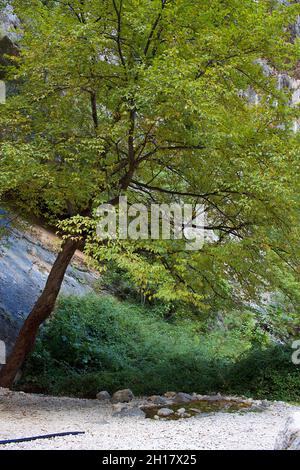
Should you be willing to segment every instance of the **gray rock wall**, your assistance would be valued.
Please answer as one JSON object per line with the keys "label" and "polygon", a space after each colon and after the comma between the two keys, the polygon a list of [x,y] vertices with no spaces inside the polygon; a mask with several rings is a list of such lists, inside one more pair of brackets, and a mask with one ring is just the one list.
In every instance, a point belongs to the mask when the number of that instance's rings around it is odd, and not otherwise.
{"label": "gray rock wall", "polygon": [[[20,327],[36,301],[44,286],[59,247],[59,241],[54,235],[39,227],[28,227],[25,229],[9,228],[9,232],[0,239],[0,340],[5,341],[9,351]],[[83,255],[78,253],[66,274],[61,293],[65,295],[74,295],[81,296],[93,292],[95,284],[99,278],[98,274],[86,266]],[[8,219],[0,219],[0,226],[5,226]]]}

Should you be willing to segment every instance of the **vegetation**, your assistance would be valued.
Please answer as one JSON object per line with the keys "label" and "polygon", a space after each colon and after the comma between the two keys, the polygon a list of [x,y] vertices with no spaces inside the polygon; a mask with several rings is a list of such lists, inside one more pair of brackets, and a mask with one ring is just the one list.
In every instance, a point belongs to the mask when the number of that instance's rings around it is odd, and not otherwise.
{"label": "vegetation", "polygon": [[84,298],[67,298],[60,301],[57,312],[42,330],[33,353],[27,362],[19,387],[26,390],[44,392],[57,395],[71,395],[94,398],[97,392],[104,389],[113,392],[120,388],[129,387],[137,394],[163,393],[169,390],[204,393],[215,392],[242,394],[259,398],[277,399],[291,401],[300,400],[300,377],[299,368],[291,363],[291,347],[275,345],[268,333],[260,327],[252,311],[232,312],[220,324],[212,320],[208,328],[207,321],[175,318],[166,322],[161,305],[143,307],[131,302],[121,302],[112,297],[88,296]]}
{"label": "vegetation", "polygon": [[[299,4],[283,5],[273,0],[145,0],[73,0],[67,1],[13,0],[12,4],[20,20],[20,41],[17,55],[10,58],[13,64],[5,67],[5,78],[16,83],[17,90],[0,109],[0,198],[18,210],[42,217],[63,235],[62,248],[53,266],[44,290],[22,328],[10,357],[0,372],[0,385],[11,387],[18,370],[32,349],[40,326],[51,316],[67,268],[77,248],[82,247],[100,270],[113,263],[126,273],[144,297],[201,309],[242,308],[243,303],[260,298],[264,291],[281,291],[296,304],[299,300],[299,135],[292,131],[291,122],[297,118],[297,108],[289,107],[290,89],[278,90],[275,70],[291,73],[298,59],[299,42],[292,41],[289,27],[299,14]],[[149,207],[152,202],[203,204],[207,217],[205,228],[213,237],[200,251],[186,252],[184,240],[101,240],[96,235],[96,208],[105,201],[117,205],[120,194],[127,196],[129,203],[142,203]],[[190,369],[193,354],[200,354],[193,344],[194,339],[186,339],[190,349],[177,354],[170,351],[170,379],[192,386]],[[131,373],[139,380],[138,368],[133,358]],[[180,377],[173,373],[180,361],[183,366]],[[255,105],[248,100],[251,92],[257,97]],[[271,72],[266,76],[262,62]]]}

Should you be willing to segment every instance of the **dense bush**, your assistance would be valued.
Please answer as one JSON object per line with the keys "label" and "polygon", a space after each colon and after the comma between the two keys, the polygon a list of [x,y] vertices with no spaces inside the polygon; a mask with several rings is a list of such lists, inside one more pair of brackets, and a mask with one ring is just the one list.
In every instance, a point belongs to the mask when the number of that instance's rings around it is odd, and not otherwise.
{"label": "dense bush", "polygon": [[[131,387],[136,394],[160,393],[170,390],[196,391],[203,393],[219,391],[290,400],[300,399],[300,369],[291,363],[291,352],[279,347],[272,348],[265,334],[258,327],[249,312],[233,315],[222,325],[203,334],[200,323],[188,319],[169,322],[162,319],[160,308],[147,308],[108,297],[88,296],[84,298],[62,298],[55,315],[41,330],[35,349],[27,363],[19,388],[55,394],[75,395],[81,397],[94,397],[97,392],[104,389],[112,392],[119,388]],[[257,349],[250,349],[253,342]],[[258,343],[263,346],[257,350]]]}
{"label": "dense bush", "polygon": [[291,358],[291,348],[287,346],[283,347],[278,345],[265,349],[255,348],[246,354],[236,363],[232,365],[227,374],[226,381],[226,385],[229,390],[238,394],[242,393],[246,395],[261,398],[290,401],[300,401],[300,367],[293,364]]}

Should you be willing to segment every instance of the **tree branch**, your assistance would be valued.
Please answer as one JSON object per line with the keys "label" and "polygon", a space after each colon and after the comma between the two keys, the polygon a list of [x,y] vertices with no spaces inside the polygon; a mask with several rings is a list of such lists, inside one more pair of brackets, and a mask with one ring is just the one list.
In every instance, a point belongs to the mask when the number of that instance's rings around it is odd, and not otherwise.
{"label": "tree branch", "polygon": [[152,26],[150,33],[148,37],[146,45],[144,49],[144,55],[146,56],[148,52],[150,46],[154,35],[158,25],[162,17],[162,13],[164,8],[165,8],[166,2],[166,0],[162,0],[162,3],[161,10],[158,15],[153,25]]}
{"label": "tree branch", "polygon": [[118,10],[117,5],[115,0],[112,0],[113,4],[117,17],[117,38],[116,38],[119,55],[121,62],[124,68],[126,69],[126,65],[122,50],[121,39],[121,30],[122,26],[121,21],[121,17],[123,2],[123,0],[120,0],[120,7]]}

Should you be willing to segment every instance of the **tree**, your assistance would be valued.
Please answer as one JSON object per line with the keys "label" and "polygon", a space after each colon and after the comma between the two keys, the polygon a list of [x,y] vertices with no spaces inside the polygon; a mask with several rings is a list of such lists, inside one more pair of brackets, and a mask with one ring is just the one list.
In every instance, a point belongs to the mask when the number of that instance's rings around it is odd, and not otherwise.
{"label": "tree", "polygon": [[[288,108],[288,90],[277,91],[275,75],[265,76],[260,58],[274,70],[292,70],[297,45],[291,43],[287,26],[295,19],[299,6],[283,7],[273,1],[233,0],[149,0],[142,2],[138,0],[78,0],[66,1],[14,0],[13,5],[22,25],[21,53],[7,72],[7,79],[19,81],[18,94],[10,98],[1,111],[1,163],[0,190],[1,200],[42,217],[62,231],[64,240],[43,292],[26,320],[6,365],[0,372],[0,386],[10,387],[18,370],[33,346],[39,327],[51,314],[66,270],[76,249],[83,243],[87,252],[99,264],[110,259],[129,271],[133,278],[148,294],[167,299],[183,299],[204,306],[212,298],[220,298],[222,302],[239,297],[252,298],[267,287],[280,284],[285,270],[293,277],[298,258],[293,242],[298,225],[295,192],[292,182],[297,180],[291,166],[299,164],[295,137],[289,129],[296,110]],[[214,232],[215,239],[198,252],[185,252],[181,241],[100,241],[95,234],[95,210],[102,201],[117,204],[120,195],[127,195],[129,202],[203,202],[208,216],[206,229]],[[249,102],[250,90],[259,97],[255,106]]]}

